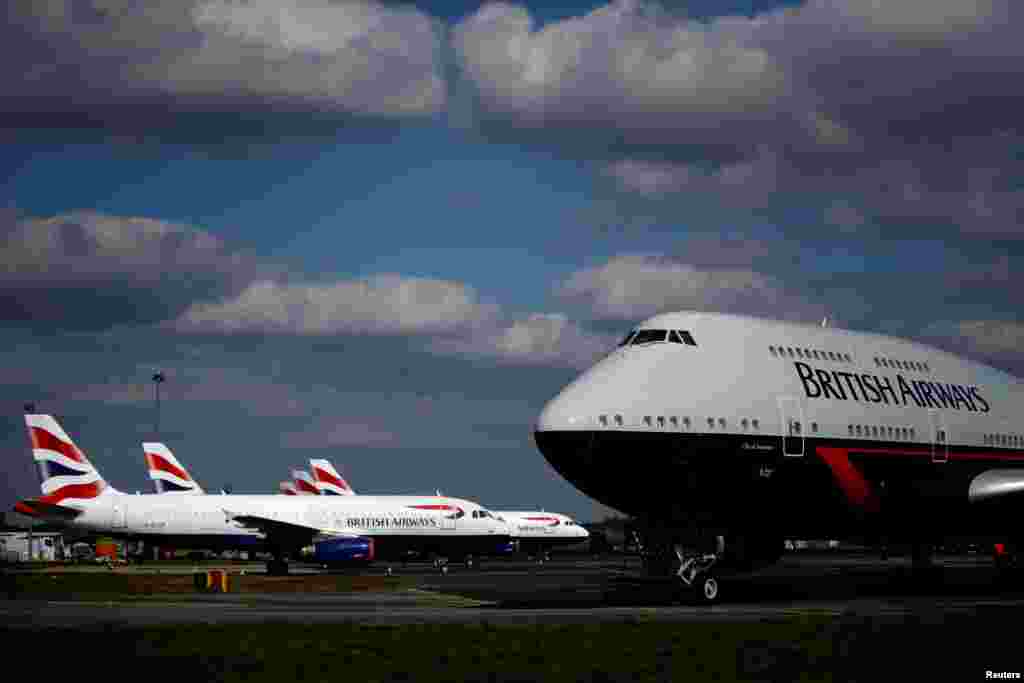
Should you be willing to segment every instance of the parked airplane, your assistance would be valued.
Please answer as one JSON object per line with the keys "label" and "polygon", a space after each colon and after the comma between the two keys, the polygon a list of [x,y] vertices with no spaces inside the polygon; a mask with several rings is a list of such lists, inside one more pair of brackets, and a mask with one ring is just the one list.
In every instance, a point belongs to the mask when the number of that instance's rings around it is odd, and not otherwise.
{"label": "parked airplane", "polygon": [[143,442],[143,446],[149,477],[153,482],[156,493],[180,493],[196,495],[206,493],[199,484],[192,479],[187,470],[177,459],[165,444],[156,442]]}
{"label": "parked airplane", "polygon": [[337,471],[327,459],[310,459],[310,465],[313,479],[316,487],[322,495],[357,495],[348,483]]}
{"label": "parked airplane", "polygon": [[706,603],[719,598],[718,570],[752,569],[778,560],[785,538],[840,538],[865,535],[912,541],[917,566],[930,563],[930,546],[944,538],[971,536],[1020,542],[1020,515],[1024,501],[1024,386],[1019,379],[996,369],[920,343],[887,336],[723,314],[683,312],[654,316],[628,333],[618,348],[580,375],[545,406],[536,423],[535,443],[551,465],[585,494],[637,518],[649,570],[674,576]]}
{"label": "parked airplane", "polygon": [[466,557],[509,540],[508,526],[479,505],[465,499],[423,496],[372,496],[188,495],[127,495],[109,485],[52,416],[28,413],[25,417],[33,453],[41,478],[42,496],[17,503],[15,511],[57,521],[71,527],[129,539],[194,548],[263,550],[272,554],[268,573],[287,573],[287,558],[312,544],[314,561],[325,564],[363,560],[402,558],[410,549],[444,557]]}
{"label": "parked airplane", "polygon": [[546,560],[551,549],[558,547],[578,544],[589,538],[589,531],[566,515],[541,511],[493,511],[497,516],[509,524],[513,543],[519,551],[540,557]]}
{"label": "parked airplane", "polygon": [[[488,554],[505,555],[516,550],[546,558],[549,551],[555,547],[579,542],[589,537],[589,532],[567,516],[554,513],[514,511],[493,513],[508,523],[512,540],[511,544],[500,544]],[[310,459],[310,464],[314,479],[322,494],[333,495],[358,495],[340,475],[329,461],[324,459]],[[440,490],[435,494],[441,496]]]}

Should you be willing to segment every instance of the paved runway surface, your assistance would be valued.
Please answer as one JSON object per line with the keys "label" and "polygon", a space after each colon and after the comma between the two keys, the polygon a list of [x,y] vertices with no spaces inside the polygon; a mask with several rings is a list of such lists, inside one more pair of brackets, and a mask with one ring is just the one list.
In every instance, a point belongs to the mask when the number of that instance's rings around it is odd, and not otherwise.
{"label": "paved runway surface", "polygon": [[[474,570],[455,566],[444,576],[426,564],[394,567],[396,575],[413,577],[414,589],[387,592],[178,594],[132,596],[111,600],[40,600],[28,595],[0,602],[0,619],[11,627],[86,626],[108,623],[124,626],[181,623],[256,623],[270,621],[305,623],[355,622],[372,624],[470,622],[511,623],[580,623],[618,621],[764,621],[807,615],[913,616],[941,622],[945,615],[985,615],[1016,620],[1024,611],[1024,576],[1000,583],[986,556],[938,557],[936,570],[925,579],[912,574],[906,558],[892,558],[884,562],[873,556],[793,553],[772,568],[755,575],[723,581],[723,603],[712,608],[683,605],[672,599],[672,583],[642,576],[635,559],[559,558],[544,565],[495,559]],[[116,572],[153,572],[154,564],[112,570]],[[228,566],[233,571],[261,572],[260,565]],[[160,567],[161,572],[191,572],[193,567]],[[384,568],[372,567],[361,573],[382,574]]]}

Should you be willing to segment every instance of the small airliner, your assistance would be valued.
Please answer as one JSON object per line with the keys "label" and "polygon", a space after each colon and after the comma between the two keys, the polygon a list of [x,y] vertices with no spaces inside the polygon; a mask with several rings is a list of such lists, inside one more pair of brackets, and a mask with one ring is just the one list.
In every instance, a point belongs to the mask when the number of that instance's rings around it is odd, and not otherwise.
{"label": "small airliner", "polygon": [[910,541],[917,566],[928,565],[932,545],[945,538],[966,536],[1019,543],[1024,480],[1024,383],[1006,372],[923,344],[889,336],[716,313],[678,312],[650,317],[628,333],[617,348],[584,372],[545,405],[536,422],[535,441],[542,454],[561,475],[588,496],[636,518],[648,570],[674,577],[701,602],[719,599],[718,572],[748,570],[774,563],[782,555],[785,538],[874,538]]}
{"label": "small airliner", "polygon": [[516,548],[521,552],[547,559],[550,551],[554,548],[578,544],[589,538],[589,532],[567,515],[542,511],[493,511],[497,516],[509,524],[513,542]]}
{"label": "small airliner", "polygon": [[128,495],[117,490],[108,483],[51,415],[25,414],[33,456],[40,472],[42,496],[18,502],[14,510],[61,523],[72,528],[161,545],[173,545],[193,548],[265,550],[273,556],[267,567],[269,573],[287,573],[287,560],[312,544],[314,561],[322,564],[349,563],[355,560],[401,559],[410,549],[447,558],[480,554],[509,539],[508,526],[476,502],[451,497],[393,496],[173,495]]}
{"label": "small airliner", "polygon": [[[494,547],[491,554],[504,555],[516,550],[547,559],[549,551],[553,548],[577,543],[589,537],[589,532],[567,516],[555,513],[519,511],[495,511],[494,514],[509,524],[512,543]],[[322,494],[331,495],[358,495],[327,459],[310,459],[310,468],[317,486]]]}

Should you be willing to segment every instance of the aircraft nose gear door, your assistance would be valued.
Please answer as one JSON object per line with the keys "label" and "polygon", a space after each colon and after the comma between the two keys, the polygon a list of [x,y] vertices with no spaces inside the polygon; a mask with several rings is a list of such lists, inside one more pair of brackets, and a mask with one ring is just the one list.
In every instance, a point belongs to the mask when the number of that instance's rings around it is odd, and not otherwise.
{"label": "aircraft nose gear door", "polygon": [[802,407],[799,401],[792,397],[779,397],[778,401],[780,412],[782,432],[783,452],[784,456],[804,456],[804,423]]}
{"label": "aircraft nose gear door", "polygon": [[945,463],[948,459],[948,432],[941,414],[935,410],[929,410],[929,414],[932,434],[932,463]]}

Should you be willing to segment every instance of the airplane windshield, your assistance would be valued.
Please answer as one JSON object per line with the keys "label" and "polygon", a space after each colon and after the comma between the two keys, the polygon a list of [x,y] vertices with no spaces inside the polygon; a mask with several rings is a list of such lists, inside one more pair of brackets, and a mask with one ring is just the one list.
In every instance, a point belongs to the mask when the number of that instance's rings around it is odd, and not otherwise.
{"label": "airplane windshield", "polygon": [[630,345],[636,345],[659,342],[663,342],[666,340],[667,332],[666,330],[639,330],[636,334],[630,341]]}

